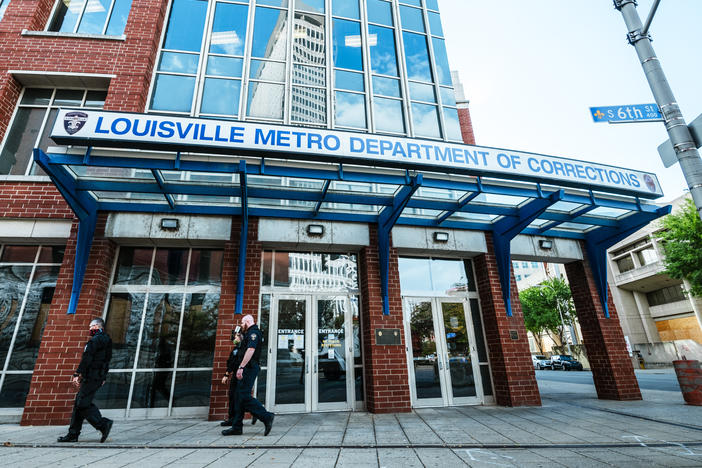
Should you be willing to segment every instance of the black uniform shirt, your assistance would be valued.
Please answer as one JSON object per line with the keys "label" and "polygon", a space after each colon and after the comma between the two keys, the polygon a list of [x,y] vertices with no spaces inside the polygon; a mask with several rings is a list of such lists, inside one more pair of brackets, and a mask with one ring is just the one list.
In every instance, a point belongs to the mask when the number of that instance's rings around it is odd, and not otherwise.
{"label": "black uniform shirt", "polygon": [[109,369],[109,364],[112,354],[112,340],[104,331],[94,335],[85,346],[81,361],[76,372],[86,379],[105,380]]}
{"label": "black uniform shirt", "polygon": [[255,362],[257,365],[259,362],[261,351],[263,347],[262,344],[262,333],[258,327],[258,326],[254,324],[248,328],[245,334],[244,339],[244,345],[242,349],[247,350],[251,348],[255,350],[249,362]]}
{"label": "black uniform shirt", "polygon": [[233,348],[228,358],[227,362],[227,366],[226,373],[234,373],[238,368],[243,358],[244,354],[242,348],[241,343]]}

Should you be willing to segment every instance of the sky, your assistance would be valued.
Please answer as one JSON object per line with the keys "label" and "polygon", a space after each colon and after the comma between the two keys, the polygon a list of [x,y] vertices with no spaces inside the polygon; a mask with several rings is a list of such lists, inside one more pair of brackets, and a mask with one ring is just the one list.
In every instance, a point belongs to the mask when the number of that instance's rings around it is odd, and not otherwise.
{"label": "sky", "polygon": [[[451,69],[458,71],[468,99],[477,145],[531,152],[607,164],[650,172],[658,176],[664,195],[659,201],[669,201],[683,194],[687,187],[679,164],[665,169],[656,148],[668,138],[663,122],[621,124],[593,123],[588,107],[655,103],[634,48],[626,40],[627,31],[621,13],[615,10],[611,0],[439,0]],[[698,33],[702,19],[702,0],[662,0],[650,29],[653,46],[688,124],[702,112],[702,35]],[[644,23],[654,0],[639,0],[638,13]]]}

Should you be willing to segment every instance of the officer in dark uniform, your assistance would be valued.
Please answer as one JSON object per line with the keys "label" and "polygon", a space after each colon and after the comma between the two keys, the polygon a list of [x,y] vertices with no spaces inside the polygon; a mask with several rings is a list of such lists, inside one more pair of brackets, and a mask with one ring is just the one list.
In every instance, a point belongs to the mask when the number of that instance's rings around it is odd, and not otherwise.
{"label": "officer in dark uniform", "polygon": [[104,319],[95,317],[90,323],[90,332],[91,338],[85,346],[81,361],[73,376],[72,383],[79,389],[75,399],[71,421],[67,435],[58,438],[58,442],[76,442],[82,429],[83,421],[86,420],[102,434],[100,442],[104,442],[107,438],[113,424],[112,420],[102,417],[98,408],[93,402],[96,391],[104,384],[109,368],[109,364],[112,354],[112,340],[104,330]]}
{"label": "officer in dark uniform", "polygon": [[[220,426],[232,426],[235,414],[235,409],[238,404],[236,397],[237,383],[239,382],[235,376],[245,352],[242,348],[241,343],[243,340],[241,333],[241,327],[237,326],[232,332],[231,338],[234,346],[228,358],[226,365],[226,371],[225,375],[222,379],[222,384],[230,383],[228,394],[229,403],[227,420],[222,422]],[[252,416],[252,424],[256,423],[257,419]]]}
{"label": "officer in dark uniform", "polygon": [[241,326],[245,333],[241,350],[245,351],[235,376],[239,380],[236,391],[237,399],[234,418],[231,428],[223,431],[222,435],[241,435],[243,431],[243,416],[246,411],[250,412],[252,416],[262,421],[265,426],[264,436],[270,433],[275,415],[267,411],[259,401],[252,396],[253,385],[260,370],[259,360],[262,349],[262,334],[251,315],[247,315],[242,318]]}

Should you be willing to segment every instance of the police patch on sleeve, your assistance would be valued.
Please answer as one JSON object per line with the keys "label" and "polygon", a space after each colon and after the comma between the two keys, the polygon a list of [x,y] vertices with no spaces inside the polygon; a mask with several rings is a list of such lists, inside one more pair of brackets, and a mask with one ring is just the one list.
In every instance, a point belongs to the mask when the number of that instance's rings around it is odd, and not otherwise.
{"label": "police patch on sleeve", "polygon": [[257,335],[253,334],[255,335],[252,335],[251,339],[254,340],[256,340]]}

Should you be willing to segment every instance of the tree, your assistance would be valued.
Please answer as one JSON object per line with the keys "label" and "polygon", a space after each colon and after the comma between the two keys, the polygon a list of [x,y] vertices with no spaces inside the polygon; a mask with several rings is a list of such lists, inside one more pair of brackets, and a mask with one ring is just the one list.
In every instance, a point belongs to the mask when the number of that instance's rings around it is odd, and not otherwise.
{"label": "tree", "polygon": [[[575,319],[575,309],[572,302],[570,287],[563,278],[554,278],[545,281],[539,285],[527,289],[519,293],[519,297],[525,320],[525,327],[535,338],[541,352],[544,353],[541,336],[544,332],[548,334],[562,346],[564,342],[564,333],[563,322],[567,326],[572,325]],[[559,307],[563,317],[562,322]]]}
{"label": "tree", "polygon": [[690,293],[695,296],[702,297],[702,222],[699,217],[692,199],[688,198],[680,209],[676,213],[666,216],[662,222],[663,231],[656,232],[655,236],[662,241],[661,243],[665,257],[664,262],[667,274],[673,278],[688,281],[690,285]]}

